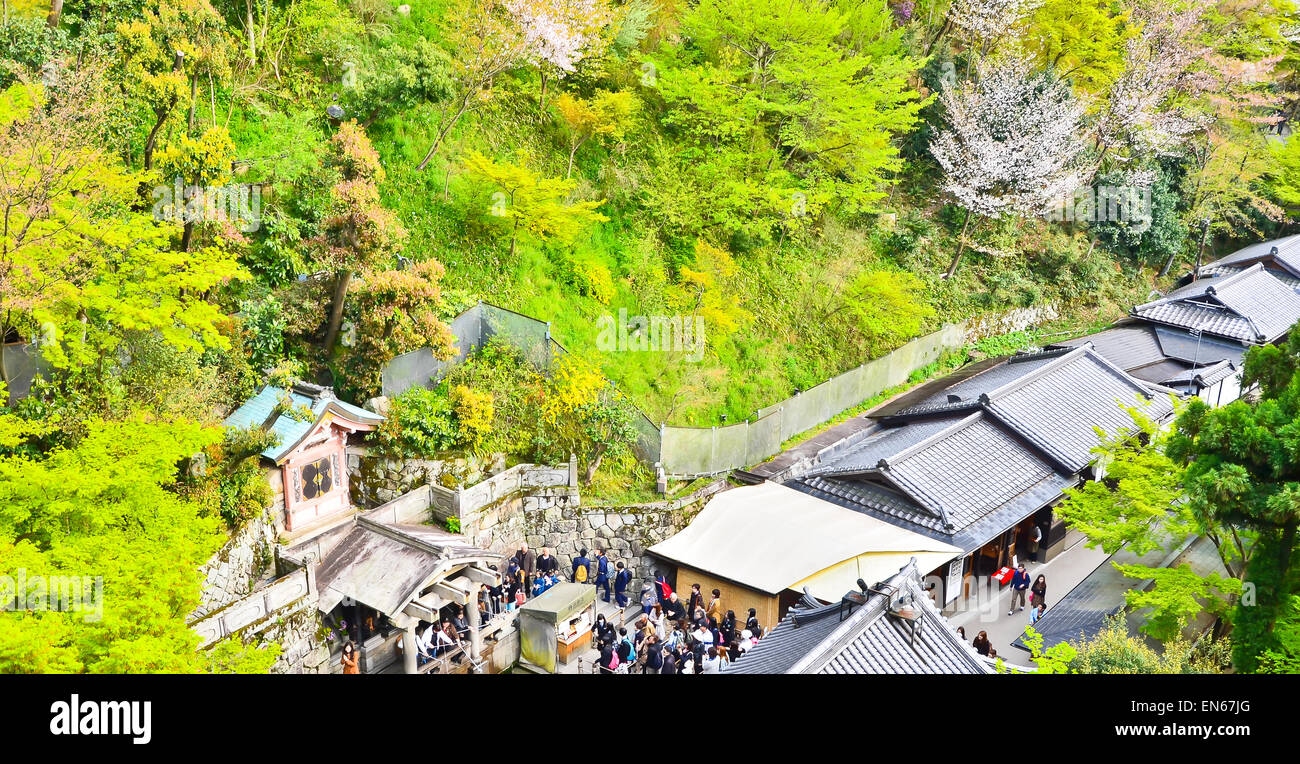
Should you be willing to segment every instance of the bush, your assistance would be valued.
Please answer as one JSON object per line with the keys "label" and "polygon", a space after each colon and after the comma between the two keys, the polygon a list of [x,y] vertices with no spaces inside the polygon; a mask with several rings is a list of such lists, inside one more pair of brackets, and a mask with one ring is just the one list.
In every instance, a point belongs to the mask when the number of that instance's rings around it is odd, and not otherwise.
{"label": "bush", "polygon": [[460,439],[453,406],[442,387],[436,390],[415,387],[396,397],[392,402],[389,414],[376,432],[373,441],[382,455],[403,458],[426,458],[455,447]]}

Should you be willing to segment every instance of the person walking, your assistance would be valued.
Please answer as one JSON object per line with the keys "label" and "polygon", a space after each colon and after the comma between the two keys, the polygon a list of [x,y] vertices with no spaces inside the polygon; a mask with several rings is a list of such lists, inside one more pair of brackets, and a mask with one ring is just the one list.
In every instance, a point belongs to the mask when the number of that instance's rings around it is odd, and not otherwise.
{"label": "person walking", "polygon": [[611,595],[609,577],[609,561],[602,549],[597,549],[595,553],[596,557],[595,562],[595,585],[599,591],[603,589],[602,600],[607,603],[611,601]]}
{"label": "person walking", "polygon": [[1046,606],[1046,600],[1047,584],[1045,575],[1040,574],[1035,581],[1031,588],[1032,594],[1031,604],[1035,606]]}
{"label": "person walking", "polygon": [[991,644],[985,631],[980,631],[976,638],[973,640],[972,645],[981,656],[988,656],[991,648]]}
{"label": "person walking", "polygon": [[1016,609],[1017,601],[1019,604],[1019,610],[1023,611],[1025,606],[1026,593],[1030,586],[1030,577],[1025,566],[1022,562],[1015,571],[1011,581],[1012,591],[1011,601],[1007,615],[1011,615]]}
{"label": "person walking", "polygon": [[[632,576],[629,570],[627,570],[623,561],[618,561],[615,566],[616,570],[614,577],[614,588],[615,602],[619,608],[625,608],[629,602],[626,590],[631,581]],[[643,592],[642,602],[643,608],[645,604],[645,597]]]}
{"label": "person walking", "polygon": [[572,581],[576,583],[588,583],[591,579],[591,563],[587,556],[588,549],[582,547],[578,557],[573,559],[572,566]]}

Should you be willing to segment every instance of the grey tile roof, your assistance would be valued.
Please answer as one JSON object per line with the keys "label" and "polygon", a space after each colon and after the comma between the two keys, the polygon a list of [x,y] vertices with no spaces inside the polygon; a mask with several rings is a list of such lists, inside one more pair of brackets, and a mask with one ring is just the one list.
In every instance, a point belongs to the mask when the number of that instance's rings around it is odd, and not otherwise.
{"label": "grey tile roof", "polygon": [[998,507],[1016,497],[1054,472],[1053,468],[1036,456],[1007,431],[981,413],[976,413],[931,439],[887,460],[885,474],[919,503],[942,517],[950,529],[965,528],[991,509]]}
{"label": "grey tile roof", "polygon": [[820,475],[863,472],[876,469],[880,460],[898,453],[946,429],[954,423],[961,420],[962,415],[915,422],[907,426],[889,426],[856,444],[851,448],[818,466],[815,473]]}
{"label": "grey tile roof", "polygon": [[1118,326],[1085,336],[1056,343],[1049,347],[1079,347],[1090,343],[1095,351],[1120,368],[1128,371],[1163,359],[1165,355],[1155,333],[1155,327],[1144,323],[1133,323],[1128,325]]}
{"label": "grey tile roof", "polygon": [[1173,327],[1155,326],[1154,331],[1163,353],[1169,357],[1200,365],[1206,365],[1227,359],[1240,369],[1246,347],[1238,342],[1224,341],[1212,336],[1202,335],[1199,339],[1187,331]]}
{"label": "grey tile roof", "polygon": [[1133,426],[1121,404],[1144,406],[1150,416],[1160,419],[1172,412],[1172,404],[1122,372],[1087,346],[1013,358],[960,381],[965,386],[983,378],[978,399],[981,409],[963,416],[946,407],[940,414],[929,403],[910,406],[880,421],[896,426],[849,448],[794,482],[791,487],[971,551],[1011,524],[1059,498],[1063,489],[1077,482],[1077,476],[1092,460],[1099,438],[1095,426],[1111,433]]}
{"label": "grey tile roof", "polygon": [[948,403],[948,396],[955,396],[966,402],[978,400],[980,395],[989,393],[1050,364],[1069,349],[1017,355],[999,361],[971,377],[958,377],[956,383],[930,391],[924,399],[909,402],[908,406],[891,412],[890,416],[904,416],[935,411],[937,407]]}
{"label": "grey tile roof", "polygon": [[[802,674],[990,674],[994,669],[958,636],[924,592],[914,560],[887,581],[871,585],[880,593],[870,593],[862,604],[853,605],[848,597],[862,593],[850,593],[839,603],[823,606],[803,601],[749,652],[724,669],[724,673],[749,674],[795,673]],[[910,624],[888,613],[889,604],[910,597],[912,607],[919,611],[919,629],[914,635]]]}
{"label": "grey tile roof", "polygon": [[[1236,272],[1257,262],[1264,264],[1266,268],[1289,274],[1293,282],[1300,283],[1300,234],[1253,244],[1238,250],[1224,257],[1204,265],[1201,271],[1203,275]],[[1276,256],[1270,252],[1275,246],[1278,250]],[[1285,282],[1287,278],[1280,278]]]}
{"label": "grey tile roof", "polygon": [[1174,290],[1161,299],[1134,307],[1131,312],[1133,316],[1153,322],[1190,329],[1199,329],[1208,334],[1253,343],[1273,342],[1285,334],[1300,317],[1300,296],[1257,264],[1237,273],[1201,279]]}
{"label": "grey tile roof", "polygon": [[833,477],[809,477],[790,483],[791,487],[843,507],[859,511],[960,548],[964,554],[976,550],[1007,528],[1041,508],[1062,498],[1063,491],[1079,482],[1077,477],[1054,472],[999,506],[990,507],[974,521],[963,528],[946,529],[941,519],[903,494],[878,484],[861,480]]}
{"label": "grey tile roof", "polygon": [[1237,370],[1230,361],[1225,360],[1208,366],[1202,366],[1195,368],[1185,368],[1181,372],[1162,381],[1162,384],[1171,385],[1182,385],[1194,382],[1202,388],[1211,386],[1235,374]]}
{"label": "grey tile roof", "polygon": [[1159,419],[1172,412],[1172,403],[1158,396],[1146,397],[1148,391],[1092,350],[1081,348],[990,394],[986,409],[1070,471],[1079,472],[1094,459],[1091,450],[1100,443],[1095,427],[1111,434],[1132,427],[1132,420],[1120,405],[1142,405],[1149,416]]}

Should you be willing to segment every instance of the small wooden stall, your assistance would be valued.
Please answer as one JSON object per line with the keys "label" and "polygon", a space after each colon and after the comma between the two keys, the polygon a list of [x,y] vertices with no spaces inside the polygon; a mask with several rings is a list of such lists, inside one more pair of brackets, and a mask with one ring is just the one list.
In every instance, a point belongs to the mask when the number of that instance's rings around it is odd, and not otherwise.
{"label": "small wooden stall", "polygon": [[521,662],[528,666],[550,673],[555,673],[560,663],[568,663],[572,656],[590,646],[595,612],[595,587],[589,584],[571,583],[559,583],[541,595],[525,603],[519,610],[518,623],[520,635]]}

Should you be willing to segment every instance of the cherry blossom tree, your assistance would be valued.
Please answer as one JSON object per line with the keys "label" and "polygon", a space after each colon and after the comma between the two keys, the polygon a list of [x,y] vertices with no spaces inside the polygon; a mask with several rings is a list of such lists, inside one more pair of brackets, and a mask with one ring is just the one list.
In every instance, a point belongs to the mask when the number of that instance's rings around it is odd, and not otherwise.
{"label": "cherry blossom tree", "polygon": [[967,212],[959,246],[946,275],[953,276],[965,246],[965,236],[972,214],[995,219],[1009,214],[1034,215],[1046,213],[1052,205],[1083,183],[1087,173],[1080,160],[1083,144],[1080,135],[1084,106],[1073,98],[1069,85],[1047,72],[1031,72],[1027,60],[1014,58],[995,65],[980,65],[976,81],[946,86],[941,96],[947,123],[930,144],[930,151],[946,175],[941,189]]}
{"label": "cherry blossom tree", "polygon": [[539,67],[542,79],[541,108],[545,108],[546,88],[549,75],[559,79],[576,72],[578,64],[585,58],[598,55],[607,47],[608,41],[601,33],[615,18],[616,14],[609,0],[505,0],[504,5],[519,30],[523,43],[525,60]]}

